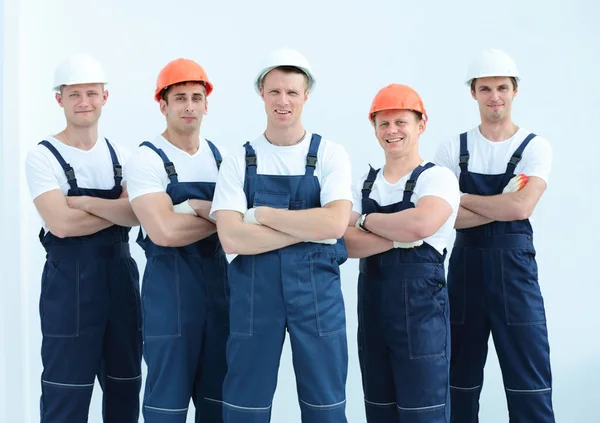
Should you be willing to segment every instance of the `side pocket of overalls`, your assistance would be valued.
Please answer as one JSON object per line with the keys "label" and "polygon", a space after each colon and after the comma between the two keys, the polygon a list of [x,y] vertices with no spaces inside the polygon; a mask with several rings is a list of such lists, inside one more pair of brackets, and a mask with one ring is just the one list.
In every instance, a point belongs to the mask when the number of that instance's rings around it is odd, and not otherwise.
{"label": "side pocket of overalls", "polygon": [[466,262],[467,258],[465,248],[459,247],[454,247],[450,256],[447,280],[449,301],[450,303],[450,322],[453,324],[464,324],[466,316],[466,307],[467,303],[466,299],[467,291],[467,277]]}
{"label": "side pocket of overalls", "polygon": [[408,279],[404,281],[405,287],[406,317],[410,358],[415,359],[443,356],[446,354],[448,337],[447,312],[447,305],[448,299],[446,285],[444,279],[430,278]]}
{"label": "side pocket of overalls", "polygon": [[148,258],[147,269],[143,276],[142,289],[143,329],[144,340],[181,337],[181,308],[179,258],[176,254],[166,254]]}
{"label": "side pocket of overalls", "polygon": [[79,335],[79,314],[80,310],[79,297],[80,280],[79,260],[72,260],[68,261],[47,261],[44,267],[41,284],[40,307],[41,328],[43,336],[50,337],[64,338],[75,337]]}

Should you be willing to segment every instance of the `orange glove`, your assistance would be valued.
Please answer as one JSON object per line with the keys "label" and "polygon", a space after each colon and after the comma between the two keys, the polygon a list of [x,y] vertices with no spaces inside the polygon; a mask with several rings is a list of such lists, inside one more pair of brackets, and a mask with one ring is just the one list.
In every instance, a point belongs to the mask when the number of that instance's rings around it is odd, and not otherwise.
{"label": "orange glove", "polygon": [[529,179],[527,175],[523,174],[519,174],[512,178],[507,184],[502,193],[509,193],[516,192],[520,190],[525,186]]}

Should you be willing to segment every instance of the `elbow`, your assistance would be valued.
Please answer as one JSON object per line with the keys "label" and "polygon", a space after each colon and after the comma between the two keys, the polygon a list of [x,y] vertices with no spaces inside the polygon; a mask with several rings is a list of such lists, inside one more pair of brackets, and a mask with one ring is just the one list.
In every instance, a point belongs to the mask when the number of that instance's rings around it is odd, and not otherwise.
{"label": "elbow", "polygon": [[169,232],[166,227],[160,226],[152,230],[148,230],[148,235],[152,242],[158,246],[163,247],[174,247],[176,242],[175,238]]}
{"label": "elbow", "polygon": [[219,236],[220,241],[223,251],[227,254],[238,254],[238,252],[235,246],[235,243],[227,237],[223,237]]}
{"label": "elbow", "polygon": [[323,233],[321,234],[324,239],[338,239],[343,238],[348,228],[347,221],[339,220],[341,221],[335,221],[323,228]]}
{"label": "elbow", "polygon": [[58,238],[62,239],[68,237],[73,236],[69,229],[68,225],[64,224],[56,223],[47,223],[48,229],[48,231]]}
{"label": "elbow", "polygon": [[223,250],[226,254],[240,254],[238,246],[239,245],[236,241],[233,236],[225,231],[217,231],[218,236],[221,246]]}
{"label": "elbow", "polygon": [[518,204],[512,211],[506,220],[511,221],[516,221],[529,219],[533,213],[533,208],[528,206],[527,204]]}
{"label": "elbow", "polygon": [[432,236],[436,233],[439,228],[436,228],[432,225],[422,225],[419,227],[415,227],[414,237],[416,237],[415,241],[418,240],[422,240],[428,238]]}

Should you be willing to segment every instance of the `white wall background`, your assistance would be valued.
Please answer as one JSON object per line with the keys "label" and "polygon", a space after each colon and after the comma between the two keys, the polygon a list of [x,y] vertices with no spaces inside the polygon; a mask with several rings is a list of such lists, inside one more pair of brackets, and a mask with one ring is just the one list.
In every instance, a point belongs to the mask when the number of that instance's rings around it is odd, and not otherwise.
{"label": "white wall background", "polygon": [[[107,137],[132,148],[163,130],[163,119],[152,97],[157,73],[169,60],[184,56],[202,63],[216,87],[209,99],[209,113],[203,124],[203,135],[233,148],[261,132],[266,124],[262,104],[250,85],[266,51],[286,44],[299,50],[311,60],[319,82],[305,109],[305,126],[345,145],[352,159],[354,175],[364,172],[368,164],[381,165],[383,159],[366,116],[376,90],[394,81],[411,85],[422,95],[431,120],[421,140],[422,156],[429,160],[442,140],[478,124],[477,108],[462,80],[471,56],[484,47],[502,47],[516,59],[523,78],[514,108],[515,122],[548,138],[554,147],[555,159],[549,187],[534,215],[542,291],[546,302],[554,380],[554,404],[558,422],[600,422],[597,411],[597,382],[600,377],[599,313],[600,279],[597,268],[600,192],[597,186],[599,147],[596,126],[600,112],[599,30],[600,4],[592,0],[542,0],[491,2],[468,0],[449,2],[392,0],[367,2],[358,0],[285,2],[125,0],[84,1],[78,0],[0,0],[0,202],[1,233],[0,254],[0,422],[38,422],[41,368],[38,302],[44,252],[37,240],[39,222],[27,190],[22,167],[26,152],[45,136],[60,131],[64,125],[62,111],[55,103],[51,89],[53,69],[66,54],[88,52],[102,61],[110,78],[109,97],[100,125]],[[365,422],[356,346],[356,293],[357,261],[351,260],[342,267],[351,357],[347,390],[349,423]],[[488,423],[508,422],[501,376],[493,348],[489,357],[481,403],[481,421]],[[284,350],[272,422],[300,422],[290,352]],[[100,422],[100,394],[96,388],[89,422]],[[143,271],[144,255],[136,245],[134,255]]]}

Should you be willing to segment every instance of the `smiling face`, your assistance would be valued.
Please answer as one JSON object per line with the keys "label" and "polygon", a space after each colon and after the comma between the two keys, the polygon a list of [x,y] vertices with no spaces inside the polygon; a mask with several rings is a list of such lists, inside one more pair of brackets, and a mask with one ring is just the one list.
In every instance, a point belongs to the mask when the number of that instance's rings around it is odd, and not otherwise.
{"label": "smiling face", "polygon": [[195,82],[188,82],[179,84],[169,87],[160,102],[160,110],[166,117],[168,129],[177,133],[184,134],[188,134],[199,131],[203,116],[207,114],[208,109],[205,85]]}
{"label": "smiling face", "polygon": [[404,110],[397,109],[393,110],[386,110],[375,113],[374,124],[375,133],[380,145],[383,149],[387,158],[394,158],[407,157],[418,153],[418,139],[425,129],[425,121],[415,112],[411,110]]}
{"label": "smiling face", "polygon": [[272,70],[263,78],[262,86],[260,89],[262,99],[263,98],[269,126],[275,128],[282,129],[292,127],[301,123],[301,116],[304,105],[308,98],[308,90],[307,77],[302,72],[295,70],[294,71],[284,70],[276,68]]}
{"label": "smiling face", "polygon": [[471,92],[472,96],[478,103],[479,108],[482,121],[492,123],[502,122],[507,119],[511,119],[512,102],[519,91],[510,77],[485,77],[483,78],[477,78],[474,82]]}
{"label": "smiling face", "polygon": [[59,105],[63,107],[66,119],[69,124],[75,127],[89,127],[96,125],[101,115],[102,108],[106,102],[108,97],[108,91],[104,90],[103,84],[75,84],[61,87],[60,93],[56,93],[55,98]]}

